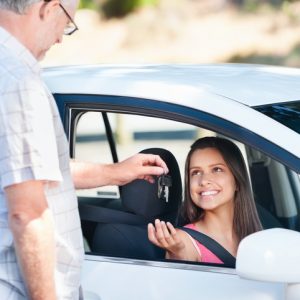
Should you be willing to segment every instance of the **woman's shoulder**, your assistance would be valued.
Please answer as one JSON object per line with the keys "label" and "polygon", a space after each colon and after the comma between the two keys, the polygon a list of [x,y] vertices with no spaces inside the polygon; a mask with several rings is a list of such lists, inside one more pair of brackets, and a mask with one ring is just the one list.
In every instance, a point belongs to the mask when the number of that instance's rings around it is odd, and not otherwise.
{"label": "woman's shoulder", "polygon": [[197,230],[196,225],[193,223],[189,223],[191,224],[187,224],[182,227],[187,228],[195,230],[200,231],[198,230]]}
{"label": "woman's shoulder", "polygon": [[[202,262],[212,263],[223,264],[223,262],[210,250],[196,239],[195,239],[188,234],[191,240],[193,240],[193,244],[200,256]],[[197,228],[196,224],[192,223],[184,226],[182,227],[192,229],[201,233],[201,231]]]}

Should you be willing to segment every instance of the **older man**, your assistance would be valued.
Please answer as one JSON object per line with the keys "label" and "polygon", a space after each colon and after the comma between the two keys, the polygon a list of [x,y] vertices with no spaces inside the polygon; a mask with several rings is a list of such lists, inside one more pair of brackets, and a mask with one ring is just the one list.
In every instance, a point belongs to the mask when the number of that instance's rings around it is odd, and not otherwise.
{"label": "older man", "polygon": [[54,0],[0,0],[0,183],[0,298],[13,300],[20,299],[79,299],[80,273],[83,256],[83,246],[76,197],[74,188],[90,188],[110,184],[124,184],[137,178],[141,178],[152,181],[152,175],[158,175],[168,171],[166,165],[157,155],[136,155],[118,164],[106,165],[72,162],[71,169],[68,154],[68,145],[54,100],[41,79],[38,60],[42,59],[51,46],[62,41],[62,34],[71,34],[78,29],[73,20],[78,0]]}

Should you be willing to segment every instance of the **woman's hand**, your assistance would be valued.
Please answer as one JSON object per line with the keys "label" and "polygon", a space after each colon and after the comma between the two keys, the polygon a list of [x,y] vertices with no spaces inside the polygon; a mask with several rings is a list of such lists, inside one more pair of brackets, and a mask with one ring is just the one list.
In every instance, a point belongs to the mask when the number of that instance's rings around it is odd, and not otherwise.
{"label": "woman's hand", "polygon": [[185,244],[182,238],[182,235],[180,230],[174,228],[172,224],[168,222],[161,221],[158,219],[156,219],[154,224],[148,224],[148,237],[151,242],[155,245],[166,250],[167,252],[166,258],[177,259],[185,259]]}

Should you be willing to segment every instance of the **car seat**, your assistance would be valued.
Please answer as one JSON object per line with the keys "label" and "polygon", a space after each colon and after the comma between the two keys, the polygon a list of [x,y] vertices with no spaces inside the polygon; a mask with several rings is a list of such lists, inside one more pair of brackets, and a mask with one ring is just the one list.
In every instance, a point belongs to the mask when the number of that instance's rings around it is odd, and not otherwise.
{"label": "car seat", "polygon": [[252,179],[252,185],[257,211],[261,222],[264,229],[268,229],[272,228],[283,227],[278,219],[273,215],[276,215],[274,203],[274,198],[271,186],[267,168],[264,164],[260,163],[256,163],[251,166],[250,171]]}
{"label": "car seat", "polygon": [[111,223],[98,223],[95,230],[91,246],[92,252],[107,256],[126,257],[144,259],[155,259],[164,257],[164,252],[159,248],[150,243],[147,236],[147,224],[154,221],[157,218],[174,223],[175,224],[177,217],[179,207],[182,201],[182,185],[179,167],[174,155],[168,150],[160,148],[149,148],[140,152],[143,153],[149,153],[159,155],[167,164],[172,181],[172,185],[169,189],[169,195],[168,202],[158,197],[158,178],[154,178],[156,183],[152,184],[144,180],[136,180],[123,186],[121,195],[124,214],[139,218],[139,224],[132,224],[132,222],[116,222],[115,217]]}

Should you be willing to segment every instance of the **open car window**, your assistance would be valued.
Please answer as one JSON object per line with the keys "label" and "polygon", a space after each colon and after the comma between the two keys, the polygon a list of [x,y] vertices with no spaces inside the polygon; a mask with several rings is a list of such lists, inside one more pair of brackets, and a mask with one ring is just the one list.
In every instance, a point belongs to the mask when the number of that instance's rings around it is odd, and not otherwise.
{"label": "open car window", "polygon": [[[102,111],[84,111],[78,120],[75,129],[75,159],[106,163],[112,163],[117,158],[113,153],[115,148],[118,160],[122,160],[140,151],[150,149],[164,149],[173,154],[178,164],[180,181],[176,180],[176,191],[171,195],[169,204],[155,203],[149,206],[149,198],[145,202],[146,207],[143,207],[144,200],[153,190],[144,189],[143,185],[134,185],[129,187],[105,187],[90,191],[81,189],[78,193],[83,232],[91,253],[106,256],[150,260],[164,260],[164,252],[160,249],[154,249],[149,246],[146,231],[147,223],[158,217],[176,223],[178,208],[182,200],[182,188],[184,180],[184,166],[186,157],[192,143],[199,137],[210,135],[221,135],[217,132],[213,132],[190,124],[164,119],[130,114],[106,113],[107,118],[106,122]],[[287,228],[299,231],[300,191],[299,175],[261,152],[245,144],[235,141],[240,148],[245,158],[250,176],[254,197],[262,224],[265,229],[277,227]],[[94,220],[99,217],[97,222]],[[109,123],[108,129],[107,119]]]}

